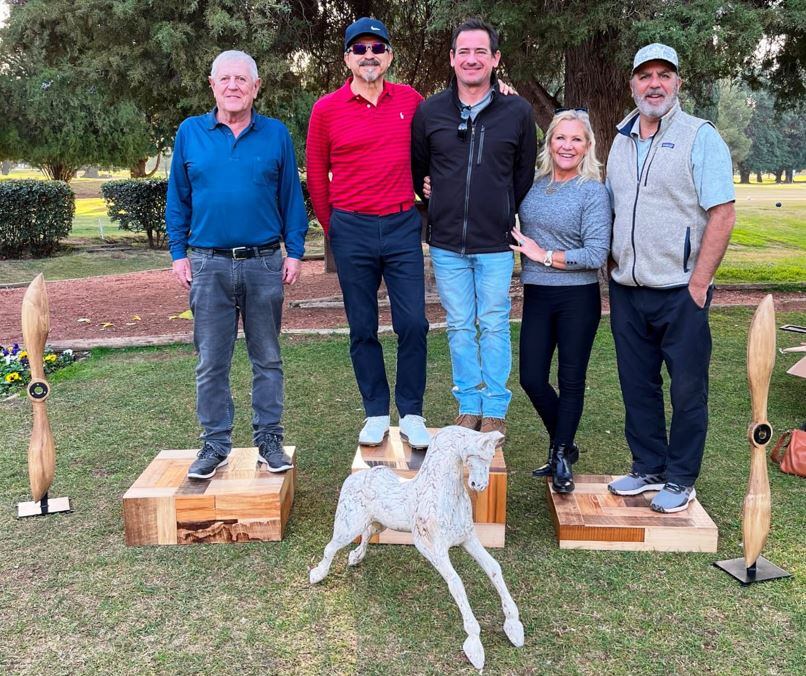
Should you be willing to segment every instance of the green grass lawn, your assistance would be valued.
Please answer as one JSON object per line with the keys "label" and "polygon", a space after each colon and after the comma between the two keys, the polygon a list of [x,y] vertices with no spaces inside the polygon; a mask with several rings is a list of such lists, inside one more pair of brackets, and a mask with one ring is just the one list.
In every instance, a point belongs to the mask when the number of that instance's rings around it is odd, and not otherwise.
{"label": "green grass lawn", "polygon": [[[74,514],[16,521],[15,503],[29,498],[25,456],[31,406],[23,399],[0,404],[0,576],[0,671],[10,673],[341,673],[350,674],[475,673],[460,651],[464,636],[460,616],[442,579],[412,547],[373,546],[360,567],[346,569],[346,551],[340,552],[325,583],[310,588],[306,577],[329,538],[339,489],[349,470],[363,416],[347,353],[346,338],[283,338],[287,388],[286,441],[298,446],[298,490],[285,541],[279,543],[126,548],[123,542],[121,496],[160,449],[196,446],[192,347],[93,352],[91,358],[55,374],[49,407],[58,450],[57,473],[51,496],[71,496]],[[770,469],[774,524],[764,554],[796,577],[744,589],[710,563],[741,554],[740,512],[747,478],[749,402],[744,367],[749,310],[713,311],[714,353],[711,375],[711,426],[698,494],[721,531],[718,554],[672,554],[558,550],[542,482],[530,478],[530,470],[543,462],[547,440],[514,376],[506,456],[509,468],[507,547],[492,552],[500,562],[526,628],[526,647],[515,650],[504,637],[498,597],[480,570],[462,551],[452,554],[481,627],[489,674],[589,673],[667,673],[801,674],[806,653],[803,524],[806,502],[805,481]],[[611,336],[605,322],[598,335],[589,374],[586,407],[578,437],[583,452],[577,471],[616,474],[629,466]],[[426,416],[437,427],[455,415],[445,334],[437,330],[430,335]],[[804,382],[784,374],[796,355],[778,356],[769,401],[770,420],[777,432],[804,421]],[[242,342],[238,344],[233,371],[237,445],[249,445],[249,370]],[[780,314],[778,322],[806,324],[806,314]],[[797,335],[778,332],[780,346],[797,344]],[[393,354],[393,340],[384,339],[387,356]]]}

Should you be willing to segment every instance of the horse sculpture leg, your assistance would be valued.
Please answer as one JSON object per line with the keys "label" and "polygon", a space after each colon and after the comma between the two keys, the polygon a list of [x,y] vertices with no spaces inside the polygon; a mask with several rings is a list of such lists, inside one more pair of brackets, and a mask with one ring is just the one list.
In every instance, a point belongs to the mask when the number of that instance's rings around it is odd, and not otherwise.
{"label": "horse sculpture leg", "polygon": [[522,647],[524,643],[524,628],[519,619],[519,611],[506,586],[500,565],[483,546],[474,532],[463,542],[463,547],[485,572],[499,594],[502,602],[503,612],[505,616],[504,631],[511,643],[517,647]]}
{"label": "horse sculpture leg", "polygon": [[309,578],[311,584],[316,584],[326,577],[336,553],[370,528],[372,521],[368,513],[362,506],[359,498],[350,491],[343,489],[337,507],[332,538],[325,548],[322,561],[310,571]]}
{"label": "horse sculpture leg", "polygon": [[372,522],[369,526],[362,534],[360,544],[348,555],[348,565],[353,566],[358,565],[365,558],[370,540],[374,535],[382,531],[384,527],[380,522]]}
{"label": "horse sculpture leg", "polygon": [[476,669],[483,670],[485,659],[485,654],[483,646],[480,640],[480,626],[475,617],[469,604],[463,582],[453,567],[450,560],[447,547],[438,547],[424,540],[417,532],[416,527],[413,533],[414,543],[419,552],[434,566],[446,582],[451,593],[460,610],[467,637],[463,645],[463,650],[471,663]]}

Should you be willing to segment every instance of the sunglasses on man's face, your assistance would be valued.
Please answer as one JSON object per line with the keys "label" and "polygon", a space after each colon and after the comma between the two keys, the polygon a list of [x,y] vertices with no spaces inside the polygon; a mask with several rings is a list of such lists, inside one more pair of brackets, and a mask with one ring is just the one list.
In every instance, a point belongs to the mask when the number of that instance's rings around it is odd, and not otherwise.
{"label": "sunglasses on man's face", "polygon": [[470,106],[463,106],[460,112],[461,116],[461,120],[458,126],[457,131],[458,138],[463,141],[465,141],[467,136],[468,130],[468,121],[471,115]]}
{"label": "sunglasses on man's face", "polygon": [[388,45],[382,42],[379,42],[370,44],[358,43],[351,46],[348,50],[357,55],[361,56],[366,54],[370,49],[372,53],[377,55],[385,53],[390,49]]}

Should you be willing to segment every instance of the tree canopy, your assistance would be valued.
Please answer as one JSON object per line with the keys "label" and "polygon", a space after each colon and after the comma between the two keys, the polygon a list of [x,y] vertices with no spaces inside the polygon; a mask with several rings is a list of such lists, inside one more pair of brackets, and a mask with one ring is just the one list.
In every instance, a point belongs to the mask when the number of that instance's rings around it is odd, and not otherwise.
{"label": "tree canopy", "polygon": [[89,73],[104,83],[111,100],[129,103],[145,118],[150,142],[157,147],[169,145],[180,120],[210,108],[213,103],[205,80],[213,57],[224,49],[240,48],[256,57],[264,85],[256,103],[260,110],[283,120],[290,128],[299,150],[303,146],[310,107],[316,98],[340,85],[347,74],[342,61],[344,28],[361,15],[377,16],[389,26],[395,57],[391,77],[411,84],[426,96],[444,87],[450,77],[449,56],[451,29],[466,16],[481,15],[501,31],[501,72],[534,106],[539,125],[545,129],[556,106],[588,106],[602,159],[609,148],[617,121],[633,106],[627,83],[633,54],[641,45],[660,40],[679,50],[684,89],[700,102],[717,101],[715,85],[722,78],[742,77],[756,86],[765,78],[772,83],[777,105],[804,97],[806,5],[803,0],[691,0],[685,3],[642,0],[428,0],[296,0],[292,2],[273,0],[167,0],[157,3],[146,0],[15,0],[7,25],[0,33],[0,64],[7,68],[35,57],[51,68]]}

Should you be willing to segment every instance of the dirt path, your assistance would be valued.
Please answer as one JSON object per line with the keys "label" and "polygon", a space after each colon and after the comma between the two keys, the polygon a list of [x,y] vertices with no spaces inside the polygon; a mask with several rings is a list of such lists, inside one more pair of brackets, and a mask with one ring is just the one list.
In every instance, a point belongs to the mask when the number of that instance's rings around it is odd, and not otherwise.
{"label": "dirt path", "polygon": [[[188,309],[187,293],[177,284],[169,270],[154,270],[145,272],[71,280],[48,282],[47,286],[51,313],[49,343],[57,347],[73,346],[82,350],[92,346],[161,343],[189,340],[192,330],[192,320],[177,317]],[[325,307],[300,306],[299,301],[337,297],[340,291],[336,275],[325,273],[323,261],[305,261],[300,282],[287,289],[283,322],[284,330],[334,329],[347,326],[343,310],[337,303],[319,303]],[[24,288],[0,289],[0,345],[21,341],[20,309]],[[714,305],[755,305],[767,293],[761,290],[717,289]],[[800,293],[775,293],[777,310],[806,310],[806,292]],[[432,324],[444,322],[444,313],[435,298],[427,305],[427,314]],[[513,317],[520,317],[520,288],[516,281],[513,285]],[[380,324],[391,325],[391,315],[388,307],[381,307]]]}

